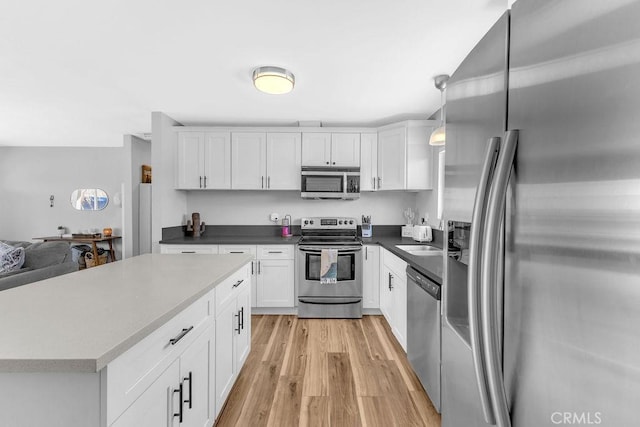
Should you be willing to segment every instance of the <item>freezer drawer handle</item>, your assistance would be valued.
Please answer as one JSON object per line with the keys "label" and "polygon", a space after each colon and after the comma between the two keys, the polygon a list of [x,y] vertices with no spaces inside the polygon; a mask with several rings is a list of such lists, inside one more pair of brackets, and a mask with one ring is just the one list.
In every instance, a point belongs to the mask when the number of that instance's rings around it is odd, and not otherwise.
{"label": "freezer drawer handle", "polygon": [[518,130],[506,131],[505,141],[499,155],[487,204],[487,216],[485,228],[486,239],[482,242],[481,285],[481,320],[482,335],[484,342],[484,356],[487,363],[487,373],[490,396],[492,401],[497,425],[501,427],[511,427],[501,364],[500,344],[501,340],[498,333],[497,281],[496,260],[499,255],[501,223],[504,217],[504,210],[507,190],[518,142]]}
{"label": "freezer drawer handle", "polygon": [[484,346],[481,333],[479,288],[480,282],[480,242],[486,239],[483,235],[486,217],[486,204],[498,154],[501,139],[497,136],[487,140],[487,148],[475,198],[472,216],[472,224],[470,232],[468,278],[467,284],[469,300],[468,310],[469,316],[470,340],[477,385],[481,404],[485,420],[489,424],[495,424],[495,419],[489,395],[486,361],[483,350]]}
{"label": "freezer drawer handle", "polygon": [[175,337],[170,339],[169,342],[171,345],[175,345],[195,327],[191,326],[188,328],[183,328],[181,332]]}
{"label": "freezer drawer handle", "polygon": [[323,300],[322,302],[318,301],[308,300],[301,298],[299,298],[299,302],[307,304],[320,305],[334,305],[353,304],[357,304],[359,303],[363,300],[361,299],[333,301],[331,301]]}

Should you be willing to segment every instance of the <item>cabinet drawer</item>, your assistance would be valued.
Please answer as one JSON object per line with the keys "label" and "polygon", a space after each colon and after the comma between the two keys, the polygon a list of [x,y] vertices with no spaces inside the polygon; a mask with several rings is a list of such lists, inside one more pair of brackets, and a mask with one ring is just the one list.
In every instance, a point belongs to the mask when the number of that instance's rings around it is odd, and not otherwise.
{"label": "cabinet drawer", "polygon": [[255,258],[257,250],[255,245],[219,245],[219,252],[217,252],[221,254],[238,253],[243,253],[252,254]]}
{"label": "cabinet drawer", "polygon": [[[107,425],[109,425],[135,401],[203,330],[212,318],[214,291],[212,290],[142,340],[110,363],[106,368],[107,382]],[[174,344],[170,344],[172,339],[177,340]]]}
{"label": "cabinet drawer", "polygon": [[251,282],[250,275],[250,264],[247,264],[215,287],[215,303],[216,313],[231,300],[235,299],[238,293],[242,290],[249,287]]}
{"label": "cabinet drawer", "polygon": [[294,245],[258,245],[257,248],[257,258],[262,260],[265,259],[294,259]]}
{"label": "cabinet drawer", "polygon": [[178,254],[182,253],[189,254],[218,254],[218,245],[161,245],[161,253],[166,254]]}

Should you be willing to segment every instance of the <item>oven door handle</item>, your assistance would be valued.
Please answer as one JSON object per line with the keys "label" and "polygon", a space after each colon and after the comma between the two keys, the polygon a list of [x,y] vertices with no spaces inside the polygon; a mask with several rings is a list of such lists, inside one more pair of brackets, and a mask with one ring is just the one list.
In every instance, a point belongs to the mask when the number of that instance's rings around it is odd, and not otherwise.
{"label": "oven door handle", "polygon": [[337,250],[340,254],[358,252],[362,250],[362,246],[354,246],[332,247],[323,247],[321,248],[316,246],[312,246],[298,245],[298,249],[304,252],[308,252],[319,253],[324,249],[333,249]]}
{"label": "oven door handle", "polygon": [[353,304],[357,304],[361,302],[363,298],[328,298],[316,297],[312,299],[299,298],[299,302],[307,304],[322,305],[334,305]]}

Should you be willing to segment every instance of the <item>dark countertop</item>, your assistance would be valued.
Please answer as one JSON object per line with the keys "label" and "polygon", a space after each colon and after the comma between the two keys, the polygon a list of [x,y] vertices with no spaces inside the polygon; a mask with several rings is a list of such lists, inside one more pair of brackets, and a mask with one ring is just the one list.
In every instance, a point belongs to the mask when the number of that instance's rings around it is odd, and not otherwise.
{"label": "dark countertop", "polygon": [[297,243],[300,237],[298,234],[288,238],[284,238],[280,236],[262,236],[258,235],[256,236],[203,236],[196,238],[188,236],[176,237],[168,239],[164,239],[159,242],[161,244],[185,245],[190,244],[208,244],[212,245],[227,244],[250,245],[261,245],[284,244],[288,244],[292,245]]}
{"label": "dark countertop", "polygon": [[405,261],[419,272],[440,285],[442,285],[443,265],[443,256],[434,255],[428,256],[415,256],[408,253],[395,247],[395,245],[422,245],[433,246],[441,248],[441,246],[434,242],[426,243],[419,243],[410,238],[394,237],[382,236],[377,238],[374,234],[374,238],[362,238],[364,244],[378,244],[400,258]]}
{"label": "dark countertop", "polygon": [[[195,244],[210,245],[230,244],[237,245],[263,245],[296,244],[300,237],[300,226],[292,226],[294,236],[287,238],[280,237],[280,227],[276,226],[207,226],[207,233],[197,238],[185,235],[185,226],[180,226],[163,229],[163,239],[158,243],[162,244],[183,245]],[[414,256],[395,247],[395,245],[426,245],[442,248],[442,236],[441,231],[433,229],[434,241],[426,244],[415,242],[412,238],[400,238],[400,226],[383,226],[374,226],[374,237],[361,239],[364,244],[378,244],[402,259],[418,271],[438,284],[442,285],[443,265],[443,256]]]}

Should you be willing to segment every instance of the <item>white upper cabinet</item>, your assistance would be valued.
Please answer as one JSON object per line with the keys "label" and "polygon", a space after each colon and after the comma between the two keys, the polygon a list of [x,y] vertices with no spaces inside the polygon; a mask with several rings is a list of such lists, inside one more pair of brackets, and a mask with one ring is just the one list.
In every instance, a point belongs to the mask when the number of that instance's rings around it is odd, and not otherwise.
{"label": "white upper cabinet", "polygon": [[267,133],[266,161],[267,181],[267,188],[275,190],[300,190],[301,180],[301,133]]}
{"label": "white upper cabinet", "polygon": [[361,191],[373,191],[377,190],[378,164],[378,135],[375,133],[361,133],[361,157],[360,163],[361,167],[360,172],[360,187]]}
{"label": "white upper cabinet", "polygon": [[432,190],[431,167],[432,147],[428,143],[429,136],[434,127],[430,121],[408,121],[397,124],[386,126],[378,132],[378,190]]}
{"label": "white upper cabinet", "polygon": [[301,133],[285,133],[244,132],[240,133],[233,132],[231,140],[232,150],[232,189],[273,190],[300,190],[301,144]]}
{"label": "white upper cabinet", "polygon": [[267,188],[266,163],[266,133],[262,132],[246,132],[238,133],[234,132],[231,137],[232,149],[232,189],[255,190],[263,189]]}
{"label": "white upper cabinet", "polygon": [[302,136],[302,166],[347,167],[360,167],[360,133],[333,133],[305,132]]}
{"label": "white upper cabinet", "polygon": [[331,166],[331,133],[321,133],[305,132],[302,136],[302,166]]}
{"label": "white upper cabinet", "polygon": [[331,136],[331,160],[332,166],[341,167],[360,167],[360,133],[333,133]]}
{"label": "white upper cabinet", "polygon": [[231,185],[231,149],[229,132],[179,132],[178,138],[177,169],[177,179],[176,188],[181,189],[229,189]]}

